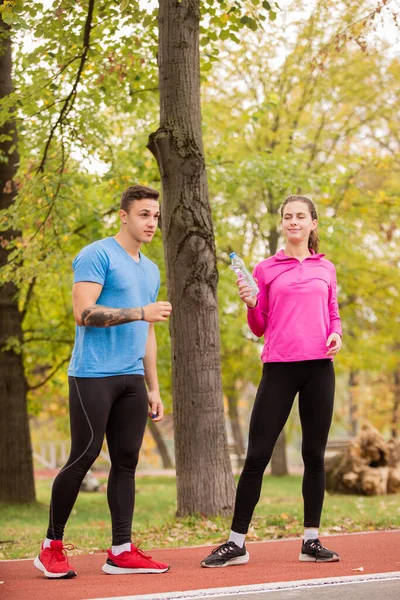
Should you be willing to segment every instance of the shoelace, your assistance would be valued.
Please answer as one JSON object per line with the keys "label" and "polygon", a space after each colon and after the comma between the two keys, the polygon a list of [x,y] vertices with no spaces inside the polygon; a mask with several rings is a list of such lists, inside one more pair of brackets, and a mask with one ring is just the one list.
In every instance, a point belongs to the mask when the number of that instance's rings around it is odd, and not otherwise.
{"label": "shoelace", "polygon": [[227,543],[225,543],[216,548],[212,551],[212,554],[217,554],[222,555],[227,553],[231,548],[229,544],[230,544],[229,542]]}
{"label": "shoelace", "polygon": [[67,555],[66,551],[68,550],[69,551],[74,549],[74,545],[70,543],[68,544],[63,544],[62,548],[59,548],[54,551],[54,559],[59,562],[64,562],[62,561],[67,560]]}
{"label": "shoelace", "polygon": [[315,539],[317,540],[311,540],[309,544],[309,547],[314,550],[315,549],[318,551],[325,549],[322,545],[319,539]]}
{"label": "shoelace", "polygon": [[151,560],[152,558],[153,557],[147,554],[139,548],[134,547],[137,554],[143,558],[145,558]]}

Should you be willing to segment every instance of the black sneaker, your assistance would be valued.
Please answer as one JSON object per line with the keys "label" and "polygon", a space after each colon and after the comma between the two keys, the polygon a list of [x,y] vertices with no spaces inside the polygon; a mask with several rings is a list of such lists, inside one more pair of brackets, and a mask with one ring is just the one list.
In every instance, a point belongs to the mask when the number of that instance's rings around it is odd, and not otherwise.
{"label": "black sneaker", "polygon": [[310,562],[336,562],[340,560],[339,555],[335,552],[323,547],[319,539],[313,539],[306,542],[303,541],[300,555],[299,556],[299,561]]}
{"label": "black sneaker", "polygon": [[230,541],[221,545],[213,550],[211,554],[204,559],[201,563],[201,567],[224,567],[248,563],[249,559],[249,554],[246,550],[245,544],[241,549],[234,542]]}

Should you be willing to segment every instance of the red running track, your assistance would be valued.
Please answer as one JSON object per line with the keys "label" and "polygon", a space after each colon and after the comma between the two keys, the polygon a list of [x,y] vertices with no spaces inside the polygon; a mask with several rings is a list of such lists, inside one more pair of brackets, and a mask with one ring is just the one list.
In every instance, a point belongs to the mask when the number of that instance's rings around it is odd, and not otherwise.
{"label": "red running track", "polygon": [[106,554],[71,557],[71,562],[78,572],[78,577],[67,580],[48,580],[34,567],[32,560],[0,561],[0,595],[1,600],[77,600],[158,593],[279,582],[348,576],[364,576],[368,574],[400,572],[400,530],[391,531],[331,536],[322,540],[325,545],[339,552],[342,561],[335,563],[301,563],[297,560],[300,549],[300,540],[289,540],[249,543],[250,562],[245,565],[219,569],[206,569],[199,566],[200,560],[209,553],[213,546],[156,550],[151,552],[155,559],[171,563],[171,570],[165,574],[125,575],[113,576],[104,574],[101,570]]}

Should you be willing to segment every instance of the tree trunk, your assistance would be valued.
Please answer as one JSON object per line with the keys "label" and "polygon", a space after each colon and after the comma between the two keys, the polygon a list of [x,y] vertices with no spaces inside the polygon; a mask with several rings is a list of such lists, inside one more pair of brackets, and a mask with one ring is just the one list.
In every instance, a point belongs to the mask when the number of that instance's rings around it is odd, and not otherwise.
{"label": "tree trunk", "polygon": [[349,386],[348,394],[349,406],[349,433],[351,437],[356,437],[358,433],[358,408],[355,391],[358,384],[358,370],[351,370],[349,376],[348,386]]}
{"label": "tree trunk", "polygon": [[217,290],[218,277],[214,237],[209,200],[202,139],[200,99],[199,38],[200,0],[163,0],[159,5],[159,55],[160,127],[149,139],[149,148],[157,159],[163,187],[162,214],[162,228],[169,298],[173,307],[170,324],[172,359],[172,374],[178,507],[177,514],[181,516],[196,513],[211,515],[231,513],[234,501],[235,487],[229,458],[222,397]]}
{"label": "tree trunk", "polygon": [[238,407],[238,401],[237,394],[234,392],[227,395],[228,407],[228,411],[231,427],[234,444],[235,448],[235,452],[237,456],[237,462],[238,466],[243,466],[244,462],[245,449],[243,439],[243,437],[239,420]]}
{"label": "tree trunk", "polygon": [[149,420],[149,429],[155,442],[157,446],[158,451],[162,460],[164,470],[165,469],[173,469],[173,464],[163,437],[158,426],[151,420]]}
{"label": "tree trunk", "polygon": [[271,229],[268,236],[269,247],[270,253],[271,256],[275,254],[277,251],[279,236],[280,236],[279,231],[275,228],[271,228]]}
{"label": "tree trunk", "polygon": [[394,371],[394,379],[393,394],[394,398],[392,415],[391,424],[391,431],[393,439],[398,437],[399,422],[400,413],[400,367]]}
{"label": "tree trunk", "polygon": [[286,455],[286,441],[285,430],[283,429],[280,434],[277,441],[272,455],[271,462],[271,474],[275,476],[280,476],[288,474],[287,460]]}
{"label": "tree trunk", "polygon": [[[287,475],[288,471],[286,451],[286,439],[285,430],[283,429],[275,445],[271,459],[271,474],[275,476]],[[271,228],[269,236],[269,247],[270,255],[274,255],[277,251],[279,236],[279,232],[277,228]],[[271,213],[275,212],[276,208],[271,198],[270,200],[270,207]]]}
{"label": "tree trunk", "polygon": [[[26,396],[27,388],[23,366],[23,357],[19,346],[23,340],[22,325],[23,315],[19,312],[16,286],[11,282],[5,282],[0,288],[0,409],[1,413],[0,428],[0,502],[17,503],[35,502],[32,450],[30,436]],[[19,160],[16,148],[17,137],[14,122],[10,121],[0,129],[0,199],[0,210],[6,209],[13,203],[16,193],[14,178]],[[13,92],[11,76],[12,65],[10,32],[8,26],[0,19],[0,99]],[[0,268],[7,263],[8,254],[7,243],[20,233],[9,229],[0,235]],[[6,351],[5,346],[11,338],[18,342]]]}

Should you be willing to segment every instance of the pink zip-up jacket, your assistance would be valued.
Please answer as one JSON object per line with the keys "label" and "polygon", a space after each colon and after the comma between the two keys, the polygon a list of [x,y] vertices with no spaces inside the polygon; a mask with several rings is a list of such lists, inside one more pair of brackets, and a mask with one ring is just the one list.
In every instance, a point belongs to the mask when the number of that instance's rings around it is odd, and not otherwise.
{"label": "pink zip-up jacket", "polygon": [[257,264],[253,271],[253,275],[258,281],[259,292],[257,296],[258,302],[255,308],[248,308],[247,316],[250,329],[258,337],[264,336],[264,346],[261,357],[262,362],[288,362],[330,358],[326,356],[327,349],[326,342],[331,333],[342,334],[336,291],[336,273],[334,265],[321,254],[314,253],[301,262],[296,258],[285,255],[282,249],[277,254]]}

